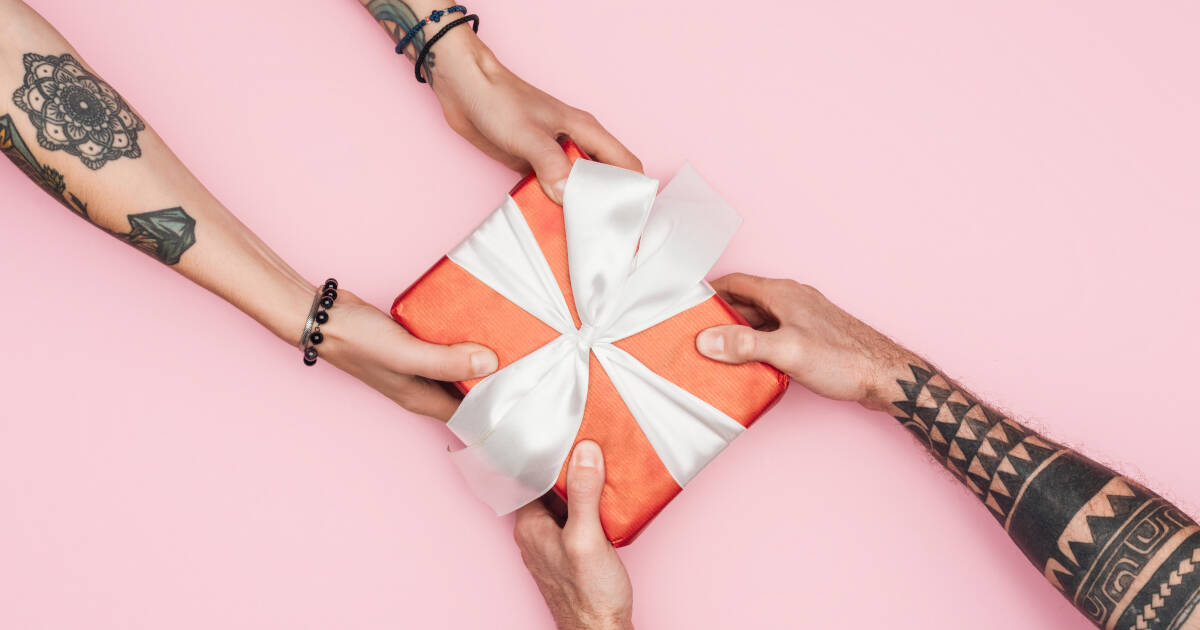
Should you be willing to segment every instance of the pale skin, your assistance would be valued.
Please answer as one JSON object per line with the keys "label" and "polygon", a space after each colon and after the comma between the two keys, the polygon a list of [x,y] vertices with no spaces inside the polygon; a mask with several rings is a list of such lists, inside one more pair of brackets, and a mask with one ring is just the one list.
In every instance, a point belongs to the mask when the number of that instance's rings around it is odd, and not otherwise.
{"label": "pale skin", "polygon": [[[595,160],[642,172],[642,163],[588,112],[567,105],[526,82],[505,67],[466,23],[451,30],[434,45],[432,62],[427,58],[426,76],[443,109],[444,116],[450,127],[487,155],[521,173],[534,171],[548,196],[560,203],[571,165],[558,142],[563,138],[571,138]],[[455,3],[442,0],[360,0],[396,42],[420,19],[439,9],[444,10]],[[403,52],[413,61],[426,40],[462,13],[444,16],[439,23],[426,24]]]}
{"label": "pale skin", "polygon": [[[121,108],[104,107],[105,117],[136,129],[136,136],[106,137],[80,142],[52,139],[53,149],[40,144],[39,134],[62,134],[67,127],[48,125],[44,100],[18,106],[10,96],[30,83],[36,92],[39,68],[77,68],[91,76],[69,76],[62,84],[88,82],[87,88],[116,96],[120,86],[107,86],[102,77],[50,24],[20,0],[0,0],[0,119],[6,155],[62,204],[100,229],[142,249],[247,314],[289,345],[298,344],[317,285],[299,274],[209,192],[178,159],[129,102],[117,95]],[[567,134],[588,146],[599,159],[610,159],[623,166],[640,169],[640,163],[591,117],[532,87],[502,66],[470,28],[458,28],[437,44],[437,62],[429,77],[450,126],[489,155],[518,170],[534,166],[556,196],[570,166],[556,139]],[[440,347],[416,340],[380,310],[349,291],[353,279],[341,278],[337,301],[321,331],[320,359],[349,373],[407,409],[446,421],[454,411],[458,402],[432,380],[453,381],[485,376],[497,368],[495,353],[474,343]],[[168,227],[180,217],[194,222],[194,234],[147,235],[133,224],[141,213],[168,213],[156,219]],[[69,105],[78,118],[100,110],[104,103],[87,99],[54,104],[57,113]],[[119,147],[95,158],[97,143]],[[424,3],[414,9],[425,12],[450,3]]]}
{"label": "pale skin", "polygon": [[[982,403],[924,360],[833,304],[814,288],[794,282],[733,273],[712,283],[717,292],[746,318],[751,326],[723,326],[701,332],[696,341],[698,351],[714,360],[731,363],[767,361],[816,394],[891,414],[974,493],[1044,577],[1099,628],[1127,630],[1200,630],[1200,526],[1152,490],[1038,434]],[[540,505],[524,508],[532,515],[516,519],[516,540],[560,628],[627,628],[632,599],[616,554],[605,540],[594,511],[571,514],[571,536],[585,555],[545,551],[543,539],[567,538],[567,528],[558,533]],[[597,564],[592,571],[579,565],[589,558]]]}

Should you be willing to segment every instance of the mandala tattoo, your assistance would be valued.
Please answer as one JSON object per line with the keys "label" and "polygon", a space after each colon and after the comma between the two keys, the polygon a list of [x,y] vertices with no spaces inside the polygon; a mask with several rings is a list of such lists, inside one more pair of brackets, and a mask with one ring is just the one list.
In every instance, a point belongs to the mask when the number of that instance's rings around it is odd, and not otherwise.
{"label": "mandala tattoo", "polygon": [[182,254],[195,243],[195,220],[180,207],[171,208],[126,216],[131,228],[129,232],[116,232],[98,225],[88,213],[87,205],[73,193],[67,190],[63,176],[57,171],[40,163],[16,128],[11,117],[6,114],[0,116],[0,151],[31,179],[73,212],[113,236],[135,247],[167,265],[173,265],[179,262]]}
{"label": "mandala tattoo", "polygon": [[114,89],[87,70],[70,54],[43,56],[28,52],[23,58],[25,69],[24,84],[13,93],[13,102],[28,115],[30,122],[37,128],[37,143],[47,150],[62,150],[81,159],[84,164],[94,170],[119,157],[138,158],[141,154],[136,135],[146,127]]}
{"label": "mandala tattoo", "polygon": [[984,503],[1035,567],[1093,623],[1108,630],[1185,630],[1200,625],[1200,529],[1194,521],[1153,492],[1072,450],[1052,442],[983,405],[947,379],[926,366],[910,365],[908,373],[896,380],[899,400],[892,403],[898,419]]}
{"label": "mandala tattoo", "polygon": [[[398,43],[410,29],[421,20],[408,4],[400,0],[360,0],[371,16],[387,30],[393,41]],[[411,46],[403,52],[414,64],[417,57],[425,45],[427,39],[423,31],[417,32],[411,40]],[[435,53],[431,50],[427,54],[423,63],[422,74],[431,85],[433,78],[431,71],[435,64]]]}

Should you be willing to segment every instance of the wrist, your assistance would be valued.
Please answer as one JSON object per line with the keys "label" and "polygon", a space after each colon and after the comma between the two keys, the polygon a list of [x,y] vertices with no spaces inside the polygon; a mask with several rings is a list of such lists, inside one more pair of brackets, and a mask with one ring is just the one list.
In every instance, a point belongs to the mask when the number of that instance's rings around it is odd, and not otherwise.
{"label": "wrist", "polygon": [[262,317],[252,315],[281,340],[294,347],[298,345],[317,290],[316,286],[297,276],[284,278],[262,298],[263,302],[271,305]]}
{"label": "wrist", "polygon": [[858,402],[868,410],[891,412],[893,402],[904,398],[904,393],[899,384],[899,380],[911,380],[913,376],[911,366],[915,365],[928,369],[928,364],[918,356],[897,346],[887,356],[879,357],[872,361],[865,384],[865,396]]}
{"label": "wrist", "polygon": [[436,54],[436,61],[429,70],[432,75],[431,85],[435,93],[441,94],[446,89],[463,83],[494,76],[500,68],[500,64],[493,53],[471,29],[468,24],[454,28],[436,43],[436,49],[430,52]]}

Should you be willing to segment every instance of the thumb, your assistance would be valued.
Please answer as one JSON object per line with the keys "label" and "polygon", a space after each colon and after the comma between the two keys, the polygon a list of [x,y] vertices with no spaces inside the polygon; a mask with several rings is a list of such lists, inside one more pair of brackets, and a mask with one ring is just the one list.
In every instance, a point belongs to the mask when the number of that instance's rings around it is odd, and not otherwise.
{"label": "thumb", "polygon": [[400,368],[402,372],[441,381],[461,381],[488,375],[498,368],[498,359],[495,353],[486,347],[473,343],[461,343],[445,346],[410,338],[410,343],[404,354]]}
{"label": "thumb", "polygon": [[585,440],[576,445],[572,454],[567,473],[567,493],[568,519],[564,529],[564,535],[572,538],[591,539],[604,537],[603,529],[600,523],[599,504],[604,486],[605,474],[602,450],[595,442]]}
{"label": "thumb", "polygon": [[785,365],[790,362],[790,354],[779,332],[764,332],[742,325],[727,325],[707,329],[698,334],[696,341],[697,350],[706,357],[726,363],[739,364],[754,361],[766,362],[786,372]]}
{"label": "thumb", "polygon": [[541,130],[531,131],[524,147],[518,153],[530,164],[546,194],[558,204],[562,204],[566,181],[571,169],[571,164],[564,151],[556,140]]}

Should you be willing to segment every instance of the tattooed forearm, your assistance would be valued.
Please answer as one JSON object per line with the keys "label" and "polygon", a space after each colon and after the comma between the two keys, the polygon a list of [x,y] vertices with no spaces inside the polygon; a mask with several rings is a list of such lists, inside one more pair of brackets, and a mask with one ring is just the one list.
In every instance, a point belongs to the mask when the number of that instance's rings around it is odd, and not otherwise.
{"label": "tattooed forearm", "polygon": [[[381,24],[389,34],[394,42],[398,43],[411,28],[416,25],[423,16],[418,16],[409,4],[401,0],[359,0],[377,22]],[[427,41],[425,34],[422,30],[417,32],[403,52],[414,63]],[[431,50],[425,57],[421,71],[426,80],[431,82],[433,78],[430,71],[435,64],[435,53]]]}
{"label": "tattooed forearm", "polygon": [[981,404],[949,380],[924,366],[910,365],[910,373],[898,378],[893,414],[980,499],[1034,565],[1097,626],[1111,630],[1189,630],[1200,627],[1200,530],[1194,521],[1155,493],[1074,451],[1050,441]]}
{"label": "tattooed forearm", "polygon": [[23,58],[25,70],[24,82],[13,94],[13,102],[28,115],[30,123],[37,129],[37,143],[50,151],[62,150],[78,158],[89,168],[95,170],[120,157],[137,158],[142,154],[138,145],[138,132],[146,129],[144,124],[113,88],[87,70],[70,54],[44,56],[28,52]]}
{"label": "tattooed forearm", "polygon": [[0,116],[0,151],[22,170],[26,175],[73,212],[106,232],[146,253],[167,265],[177,264],[183,253],[195,243],[195,220],[179,207],[128,215],[127,219],[131,227],[128,232],[117,232],[98,225],[89,214],[85,203],[67,189],[63,176],[52,167],[41,165],[17,129],[11,117],[5,114]]}

